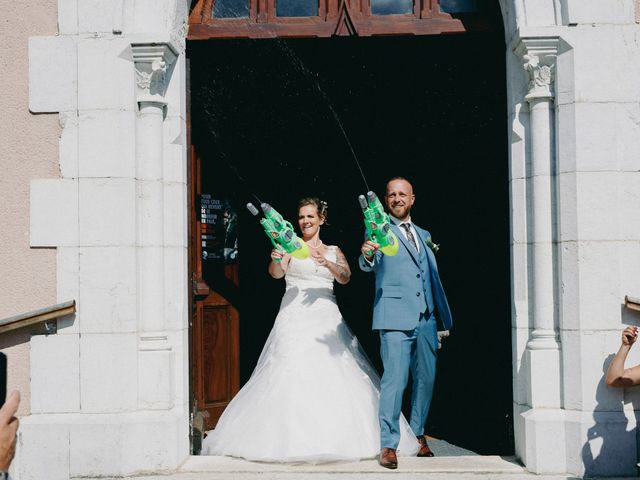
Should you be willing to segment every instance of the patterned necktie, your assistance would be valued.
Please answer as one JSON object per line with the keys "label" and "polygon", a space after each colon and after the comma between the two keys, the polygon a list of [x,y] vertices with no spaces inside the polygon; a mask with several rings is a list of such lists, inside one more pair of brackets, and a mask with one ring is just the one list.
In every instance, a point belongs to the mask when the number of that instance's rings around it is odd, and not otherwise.
{"label": "patterned necktie", "polygon": [[404,223],[400,225],[403,227],[406,233],[407,238],[417,252],[419,251],[417,245],[415,238],[410,228],[410,223]]}

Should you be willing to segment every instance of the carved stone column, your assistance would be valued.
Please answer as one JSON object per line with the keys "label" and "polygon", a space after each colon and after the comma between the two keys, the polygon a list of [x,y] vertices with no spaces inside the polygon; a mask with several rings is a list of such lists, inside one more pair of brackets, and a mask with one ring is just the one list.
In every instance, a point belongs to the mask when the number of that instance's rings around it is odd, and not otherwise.
{"label": "carved stone column", "polygon": [[554,251],[554,226],[556,222],[555,191],[556,172],[554,107],[554,72],[559,40],[556,36],[537,38],[522,38],[515,51],[522,59],[528,78],[528,92],[524,98],[529,104],[529,150],[527,182],[528,250],[531,258],[529,272],[530,291],[529,308],[533,324],[533,330],[527,346],[527,355],[529,370],[528,404],[533,407],[561,407],[560,382],[560,349],[555,302],[556,277]]}
{"label": "carved stone column", "polygon": [[139,406],[145,408],[168,408],[171,404],[171,347],[165,327],[164,315],[164,220],[163,151],[163,125],[166,103],[164,98],[169,79],[168,70],[176,58],[176,53],[169,44],[133,44],[132,48],[136,74],[138,113],[136,125],[136,174],[137,196],[136,203],[137,291],[139,346],[139,397]]}

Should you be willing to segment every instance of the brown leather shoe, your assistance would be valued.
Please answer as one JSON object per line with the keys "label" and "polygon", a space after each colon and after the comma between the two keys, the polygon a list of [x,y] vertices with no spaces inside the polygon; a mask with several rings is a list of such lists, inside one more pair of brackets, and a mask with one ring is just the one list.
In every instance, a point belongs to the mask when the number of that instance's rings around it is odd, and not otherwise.
{"label": "brown leather shoe", "polygon": [[387,448],[382,448],[379,458],[379,464],[384,467],[390,469],[396,469],[398,465],[397,457],[395,449]]}
{"label": "brown leather shoe", "polygon": [[421,436],[417,436],[417,440],[418,440],[420,444],[420,448],[417,454],[418,457],[432,457],[435,455],[434,454],[428,445],[426,440],[426,436],[424,435],[419,435]]}

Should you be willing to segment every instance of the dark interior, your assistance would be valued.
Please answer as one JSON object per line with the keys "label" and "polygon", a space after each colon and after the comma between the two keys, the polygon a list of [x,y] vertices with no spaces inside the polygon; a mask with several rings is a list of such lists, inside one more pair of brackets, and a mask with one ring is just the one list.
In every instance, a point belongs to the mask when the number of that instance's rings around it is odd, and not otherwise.
{"label": "dark interior", "polygon": [[383,197],[387,178],[401,174],[412,181],[417,199],[412,216],[415,223],[429,230],[441,248],[436,257],[454,318],[454,327],[439,356],[436,388],[426,433],[482,454],[513,454],[512,378],[506,82],[503,35],[490,33],[443,36],[270,40],[224,40],[192,42],[188,45],[190,85],[192,142],[202,159],[203,191],[228,200],[238,213],[240,284],[238,289],[222,279],[220,264],[204,262],[205,280],[239,308],[241,331],[241,383],[249,378],[279,308],[285,282],[273,280],[266,272],[271,247],[258,222],[243,206],[256,197],[271,204],[296,226],[295,206],[299,198],[315,194],[329,203],[329,222],[320,235],[326,244],[339,244],[349,261],[354,274],[349,285],[335,287],[342,314],[380,371],[377,334],[370,330],[374,276],[358,271],[357,258],[363,237],[363,225],[357,197],[367,190],[346,138],[351,144],[370,188]]}

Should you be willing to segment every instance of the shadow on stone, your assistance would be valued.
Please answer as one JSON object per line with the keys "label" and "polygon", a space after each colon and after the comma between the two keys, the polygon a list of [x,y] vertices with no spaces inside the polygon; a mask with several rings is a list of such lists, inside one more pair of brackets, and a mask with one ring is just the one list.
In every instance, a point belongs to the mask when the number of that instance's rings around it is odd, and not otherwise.
{"label": "shadow on stone", "polygon": [[[593,417],[594,424],[586,431],[587,439],[582,449],[582,458],[585,470],[583,478],[592,478],[600,476],[635,476],[637,472],[637,465],[636,439],[637,429],[634,422],[630,422],[622,409],[614,411],[606,411],[602,408],[610,394],[610,388],[606,385],[604,380],[608,367],[614,356],[612,353],[605,360],[603,364],[603,375],[600,380],[596,392],[597,405],[594,410]],[[633,405],[634,412],[640,405]]]}

